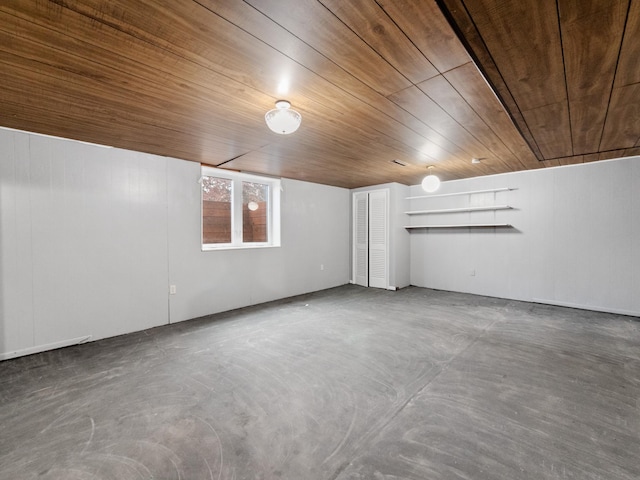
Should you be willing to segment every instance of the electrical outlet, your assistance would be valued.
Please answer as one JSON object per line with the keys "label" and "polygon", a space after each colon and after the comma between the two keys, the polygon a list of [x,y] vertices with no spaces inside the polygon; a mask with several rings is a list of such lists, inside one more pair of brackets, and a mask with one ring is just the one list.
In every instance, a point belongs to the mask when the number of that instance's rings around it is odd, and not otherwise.
{"label": "electrical outlet", "polygon": [[177,292],[176,285],[170,285],[170,295],[175,295]]}
{"label": "electrical outlet", "polygon": [[324,270],[324,264],[322,264],[321,263],[320,268],[321,271]]}
{"label": "electrical outlet", "polygon": [[472,269],[470,273],[471,276],[476,276],[476,270],[474,269]]}

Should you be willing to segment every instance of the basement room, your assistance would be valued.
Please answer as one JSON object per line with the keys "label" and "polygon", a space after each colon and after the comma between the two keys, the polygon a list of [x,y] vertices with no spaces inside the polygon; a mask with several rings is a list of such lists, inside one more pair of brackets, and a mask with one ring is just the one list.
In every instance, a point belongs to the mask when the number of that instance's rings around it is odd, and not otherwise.
{"label": "basement room", "polygon": [[640,474],[640,41],[640,0],[64,0],[8,0],[0,6],[0,480],[639,480]]}

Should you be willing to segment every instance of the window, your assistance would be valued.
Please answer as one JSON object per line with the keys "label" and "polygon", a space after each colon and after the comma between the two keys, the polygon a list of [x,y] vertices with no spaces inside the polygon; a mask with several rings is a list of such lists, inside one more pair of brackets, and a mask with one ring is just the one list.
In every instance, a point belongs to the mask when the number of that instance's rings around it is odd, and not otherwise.
{"label": "window", "polygon": [[211,167],[202,167],[202,250],[280,246],[280,180],[270,178],[232,172]]}

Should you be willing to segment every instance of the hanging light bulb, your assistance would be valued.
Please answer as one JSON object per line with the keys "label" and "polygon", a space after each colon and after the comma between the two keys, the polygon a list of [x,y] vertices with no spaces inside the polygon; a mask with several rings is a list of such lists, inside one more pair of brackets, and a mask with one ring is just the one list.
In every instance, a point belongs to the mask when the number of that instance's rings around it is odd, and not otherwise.
{"label": "hanging light bulb", "polygon": [[440,178],[430,172],[435,167],[431,166],[428,166],[429,174],[423,179],[421,184],[424,191],[428,193],[432,193],[438,190],[440,183]]}
{"label": "hanging light bulb", "polygon": [[265,121],[269,128],[274,132],[280,134],[289,134],[295,132],[299,127],[301,123],[301,115],[296,111],[291,109],[291,103],[285,100],[280,100],[276,102],[276,108],[269,111],[265,114]]}

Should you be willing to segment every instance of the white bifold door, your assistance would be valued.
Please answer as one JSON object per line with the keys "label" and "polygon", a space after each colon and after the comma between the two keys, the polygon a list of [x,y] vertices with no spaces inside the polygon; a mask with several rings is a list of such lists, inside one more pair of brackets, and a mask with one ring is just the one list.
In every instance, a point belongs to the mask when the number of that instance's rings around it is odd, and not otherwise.
{"label": "white bifold door", "polygon": [[353,199],[353,224],[354,228],[353,273],[354,283],[367,287],[388,288],[388,190],[376,190],[367,192],[355,192]]}

